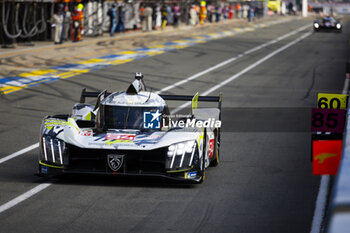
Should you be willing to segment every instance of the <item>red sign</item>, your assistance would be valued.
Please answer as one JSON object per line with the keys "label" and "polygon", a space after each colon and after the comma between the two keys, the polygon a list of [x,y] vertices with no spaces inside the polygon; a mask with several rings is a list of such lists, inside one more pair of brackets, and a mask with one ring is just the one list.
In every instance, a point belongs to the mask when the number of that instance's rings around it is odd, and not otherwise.
{"label": "red sign", "polygon": [[313,153],[313,163],[312,161],[313,169],[313,175],[333,175],[337,174],[338,170],[338,167],[340,162],[342,149],[342,140],[314,140],[312,141]]}
{"label": "red sign", "polygon": [[312,111],[311,132],[326,132],[339,133],[343,133],[344,129],[345,119],[345,110],[341,109],[325,109],[313,108]]}

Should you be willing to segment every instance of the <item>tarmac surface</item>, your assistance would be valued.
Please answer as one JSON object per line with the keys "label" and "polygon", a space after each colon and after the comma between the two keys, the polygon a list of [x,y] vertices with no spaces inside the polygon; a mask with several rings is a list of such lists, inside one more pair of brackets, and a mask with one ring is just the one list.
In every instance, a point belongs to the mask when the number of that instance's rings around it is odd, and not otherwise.
{"label": "tarmac surface", "polygon": [[[208,169],[205,183],[198,185],[189,185],[158,178],[88,176],[71,176],[60,179],[51,179],[36,177],[38,148],[0,164],[0,205],[8,202],[38,185],[47,182],[51,184],[40,192],[0,214],[0,232],[209,232],[236,232],[301,233],[310,231],[320,179],[312,174],[310,158],[311,138],[309,127],[311,108],[316,106],[317,92],[341,93],[344,82],[345,64],[349,57],[349,47],[350,29],[349,18],[344,18],[343,33],[324,32],[312,33],[312,19],[298,19],[211,41],[118,65],[92,71],[73,77],[24,89],[0,97],[0,159],[38,142],[40,123],[45,115],[71,112],[71,108],[79,99],[82,88],[93,90],[125,90],[133,79],[134,72],[142,72],[145,76],[145,83],[155,91],[159,90],[216,65],[238,55],[235,60],[170,90],[165,93],[191,95],[197,93],[209,93],[210,88],[217,87],[209,95],[223,94],[223,126],[221,150],[221,161],[218,167]],[[256,49],[261,45],[298,29],[300,30],[270,44]],[[171,103],[172,108],[182,103]],[[96,51],[99,57],[105,53]]]}

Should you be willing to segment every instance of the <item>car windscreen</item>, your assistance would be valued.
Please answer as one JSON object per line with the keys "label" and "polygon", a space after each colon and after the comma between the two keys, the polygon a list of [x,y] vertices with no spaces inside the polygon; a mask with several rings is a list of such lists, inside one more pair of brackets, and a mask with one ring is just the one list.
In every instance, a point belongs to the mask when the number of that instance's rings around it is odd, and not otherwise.
{"label": "car windscreen", "polygon": [[327,23],[333,23],[335,20],[331,17],[326,17],[328,18],[323,18],[323,22],[325,23],[329,22]]}
{"label": "car windscreen", "polygon": [[144,125],[144,114],[148,115],[156,112],[161,113],[163,108],[155,107],[140,107],[116,106],[112,106],[104,105],[104,121],[106,129],[134,129],[145,130]]}

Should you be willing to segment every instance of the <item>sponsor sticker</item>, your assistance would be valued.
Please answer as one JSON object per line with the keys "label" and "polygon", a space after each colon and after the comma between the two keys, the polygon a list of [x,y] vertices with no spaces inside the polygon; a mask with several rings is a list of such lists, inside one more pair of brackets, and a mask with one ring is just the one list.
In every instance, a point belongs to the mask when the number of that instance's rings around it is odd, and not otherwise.
{"label": "sponsor sticker", "polygon": [[187,179],[191,179],[196,177],[197,176],[197,172],[196,171],[194,172],[189,172],[185,173],[185,178]]}
{"label": "sponsor sticker", "polygon": [[161,125],[161,112],[160,114],[158,109],[157,111],[153,113],[154,112],[144,112],[144,128],[147,129],[160,129]]}
{"label": "sponsor sticker", "polygon": [[91,136],[92,134],[92,130],[82,130],[84,131],[79,131],[78,134],[82,136]]}
{"label": "sponsor sticker", "polygon": [[50,173],[49,172],[49,168],[45,166],[41,165],[41,173],[46,174]]}
{"label": "sponsor sticker", "polygon": [[129,141],[134,141],[135,138],[135,134],[119,134],[111,133],[107,133],[105,137],[106,140],[119,140],[124,141],[122,140]]}

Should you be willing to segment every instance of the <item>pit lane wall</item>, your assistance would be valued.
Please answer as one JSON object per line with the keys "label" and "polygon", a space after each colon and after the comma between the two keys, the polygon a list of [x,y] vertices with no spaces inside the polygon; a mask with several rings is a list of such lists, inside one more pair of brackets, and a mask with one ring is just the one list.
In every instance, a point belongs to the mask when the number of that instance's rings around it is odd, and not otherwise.
{"label": "pit lane wall", "polygon": [[[324,232],[331,233],[350,233],[350,111],[347,111],[346,118],[346,124],[344,133],[343,146],[343,150],[341,162],[339,166],[338,174],[336,175],[334,185],[331,191],[331,193],[325,230]],[[347,94],[349,93],[350,71],[350,60],[347,64],[346,73],[346,77],[345,86],[347,86]],[[350,109],[350,105],[348,102],[348,110]]]}

